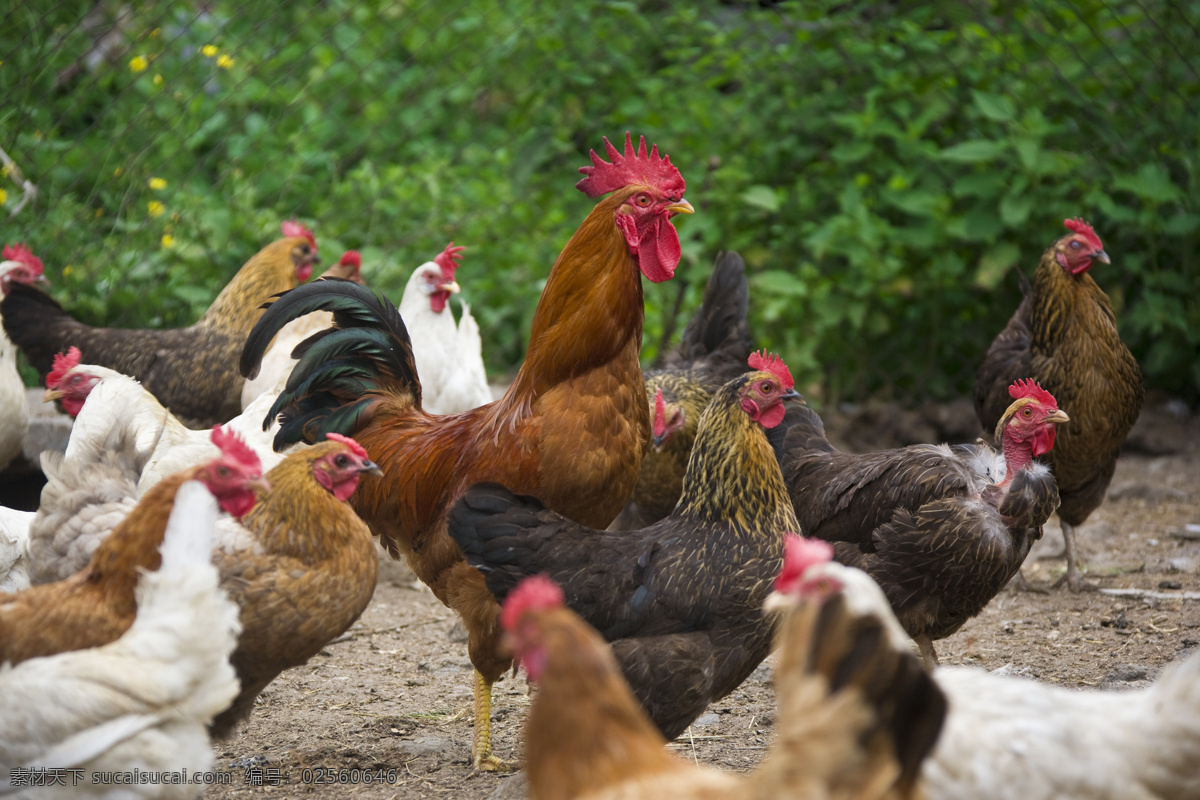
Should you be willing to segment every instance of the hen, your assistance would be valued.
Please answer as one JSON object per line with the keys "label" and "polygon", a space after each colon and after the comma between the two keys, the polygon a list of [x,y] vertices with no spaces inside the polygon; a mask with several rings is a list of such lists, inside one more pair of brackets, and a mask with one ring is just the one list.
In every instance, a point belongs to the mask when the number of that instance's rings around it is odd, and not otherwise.
{"label": "hen", "polygon": [[30,564],[30,528],[36,513],[0,507],[0,594],[20,591],[30,586],[29,568]]}
{"label": "hen", "polygon": [[[1200,796],[1200,774],[1194,766],[1200,761],[1200,655],[1169,666],[1151,688],[1127,691],[1072,690],[1024,678],[1000,675],[970,667],[940,667],[931,675],[948,700],[946,723],[934,751],[923,766],[919,785],[930,800],[1056,800],[1060,798],[1088,798],[1092,800],[1189,800]],[[837,583],[855,613],[882,621],[889,631],[893,649],[904,651],[906,639],[878,585],[862,572],[834,563],[809,568],[804,579]]]}
{"label": "hen", "polygon": [[789,612],[781,624],[781,659],[776,675],[780,698],[777,738],[759,769],[747,776],[729,774],[682,760],[666,751],[664,740],[632,696],[601,637],[563,604],[563,593],[547,578],[540,576],[526,579],[506,601],[502,618],[507,640],[538,689],[526,721],[526,761],[530,800],[639,800],[643,798],[792,798],[796,800],[909,798],[916,770],[932,743],[944,712],[944,701],[914,658],[891,652],[876,623],[854,619],[836,599],[822,607],[808,602]]}
{"label": "hen", "polygon": [[[332,326],[332,315],[327,312],[315,312],[294,320],[280,331],[264,355],[257,374],[246,379],[242,389],[241,402],[244,411],[264,393],[269,393],[273,400],[282,389],[297,360],[291,356],[296,345],[314,333]],[[361,255],[356,251],[345,251],[337,263],[326,270],[318,279],[334,278],[364,283],[361,274]],[[257,415],[260,420],[265,410]]]}
{"label": "hen", "polygon": [[89,363],[105,366],[138,379],[167,408],[194,427],[203,428],[229,420],[241,411],[242,379],[235,364],[245,338],[261,314],[261,304],[273,294],[292,288],[310,277],[318,249],[311,231],[292,221],[283,223],[283,237],[264,248],[243,266],[196,324],[186,328],[164,330],[95,328],[76,321],[47,293],[16,283],[0,305],[4,328],[43,378],[52,370],[53,356],[73,345],[82,345]]}
{"label": "hen", "polygon": [[1050,470],[1032,460],[1050,450],[1055,440],[1055,426],[1069,420],[1065,412],[1058,410],[1054,397],[1031,382],[1018,382],[1009,387],[1013,401],[995,428],[1002,445],[1002,458],[985,445],[921,445],[860,455],[837,452],[826,439],[820,416],[802,403],[789,407],[779,448],[780,463],[800,525],[806,535],[834,543],[837,561],[861,568],[881,584],[906,630],[917,640],[927,667],[938,663],[932,641],[952,634],[991,600],[1016,573],[1059,499]]}
{"label": "hen", "polygon": [[747,319],[749,297],[743,260],[736,252],[719,255],[708,282],[701,306],[686,328],[680,344],[666,356],[666,368],[649,371],[645,376],[652,426],[652,440],[645,444],[640,474],[631,499],[610,529],[629,530],[645,527],[667,516],[679,500],[684,474],[700,417],[715,392],[728,381],[742,374],[747,360],[754,348]]}
{"label": "hen", "polygon": [[679,503],[668,517],[640,531],[602,532],[573,522],[529,496],[516,496],[501,486],[485,484],[470,488],[450,513],[448,527],[468,563],[483,572],[488,590],[502,603],[521,579],[544,572],[564,588],[569,606],[609,641],[627,682],[665,738],[677,737],[714,701],[736,689],[770,652],[774,624],[762,614],[762,604],[781,563],[784,532],[799,530],[777,462],[765,432],[784,418],[783,399],[796,394],[784,362],[756,353],[749,358],[752,371],[722,386],[701,416]]}
{"label": "hen", "polygon": [[[95,772],[162,771],[198,773],[212,768],[213,756],[205,726],[234,697],[238,686],[228,659],[238,635],[237,609],[218,588],[216,570],[208,563],[217,509],[211,494],[197,481],[181,485],[165,529],[159,570],[140,575],[136,591],[137,616],[121,637],[103,646],[31,659],[13,667],[0,667],[0,717],[6,721],[0,732],[0,795],[20,791],[20,770],[38,768],[72,770],[63,786],[32,789],[38,798],[112,797],[115,788]],[[187,785],[134,785],[123,796],[194,799],[198,788]]]}
{"label": "hen", "polygon": [[448,303],[450,295],[461,290],[454,276],[464,247],[455,247],[452,242],[432,261],[421,265],[411,275],[400,301],[399,312],[411,337],[413,354],[422,389],[422,408],[432,414],[447,414],[461,412],[489,403],[492,399],[483,362],[480,332],[467,304],[463,303],[457,328]]}
{"label": "hen", "polygon": [[365,481],[351,504],[395,557],[404,556],[417,576],[464,619],[476,681],[474,764],[487,770],[504,766],[490,753],[490,687],[508,668],[511,660],[496,653],[498,608],[479,573],[462,560],[444,525],[448,509],[467,487],[482,480],[498,481],[518,491],[536,493],[547,505],[591,526],[606,526],[623,506],[637,478],[643,441],[650,435],[644,383],[638,359],[644,313],[640,273],[657,282],[671,278],[681,253],[671,216],[694,211],[682,197],[685,182],[669,160],[641,142],[636,152],[627,134],[624,155],[606,141],[612,164],[595,155],[577,187],[590,197],[611,194],[592,210],[560,255],[549,276],[534,318],[527,358],[503,399],[461,414],[434,417],[424,410],[407,331],[395,308],[385,298],[352,283],[329,281],[291,291],[272,304],[248,339],[242,358],[243,375],[249,373],[276,332],[292,318],[318,309],[334,312],[335,330],[302,343],[300,360],[275,408],[285,415],[276,448],[300,440],[315,441],[331,430],[353,435],[378,459],[386,478]]}
{"label": "hen", "polygon": [[1089,273],[1094,261],[1111,262],[1092,226],[1077,219],[1064,221],[1071,233],[1059,239],[1041,256],[1032,285],[1008,324],[992,343],[976,375],[975,408],[984,428],[991,431],[1005,408],[1004,387],[1017,378],[1030,377],[1039,381],[1071,412],[1072,421],[1061,430],[1057,446],[1047,459],[1056,479],[1062,501],[1058,511],[1063,533],[1068,570],[1063,579],[1074,592],[1086,587],[1079,569],[1075,531],[1103,501],[1123,442],[1139,416],[1144,394],[1139,365],[1119,337],[1114,306]]}
{"label": "hen", "polygon": [[[28,406],[24,382],[19,375],[17,367],[17,348],[0,328],[0,470],[4,469],[17,456],[21,454],[29,420]],[[19,244],[5,246],[0,254],[0,299],[6,296],[14,282],[27,285],[44,280],[42,261],[34,256],[26,246]]]}

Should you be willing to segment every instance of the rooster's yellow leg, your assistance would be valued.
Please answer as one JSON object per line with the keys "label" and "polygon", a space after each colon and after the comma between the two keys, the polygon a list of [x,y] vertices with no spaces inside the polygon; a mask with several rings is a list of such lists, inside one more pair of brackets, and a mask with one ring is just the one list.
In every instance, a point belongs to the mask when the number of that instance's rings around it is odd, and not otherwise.
{"label": "rooster's yellow leg", "polygon": [[473,762],[475,768],[484,771],[512,771],[516,767],[497,758],[491,751],[491,693],[492,683],[487,681],[478,670],[474,670],[475,717],[474,721]]}

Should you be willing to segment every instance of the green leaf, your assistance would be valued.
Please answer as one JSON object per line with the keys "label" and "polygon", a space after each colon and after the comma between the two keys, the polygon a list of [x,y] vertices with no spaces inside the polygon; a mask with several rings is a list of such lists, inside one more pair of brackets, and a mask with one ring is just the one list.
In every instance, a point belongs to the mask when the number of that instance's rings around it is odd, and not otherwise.
{"label": "green leaf", "polygon": [[1128,190],[1144,200],[1154,203],[1163,203],[1178,199],[1181,194],[1180,190],[1171,180],[1165,168],[1157,162],[1147,162],[1140,167],[1136,173],[1117,176],[1113,181],[1114,188]]}
{"label": "green leaf", "polygon": [[1011,99],[1005,96],[997,95],[973,89],[972,94],[976,107],[987,117],[995,121],[1002,122],[1011,120],[1015,117],[1016,109]]}
{"label": "green leaf", "polygon": [[773,213],[777,212],[781,205],[779,196],[774,188],[764,185],[754,185],[745,190],[740,197],[745,204]]}
{"label": "green leaf", "polygon": [[974,163],[994,160],[1005,152],[1007,146],[1004,142],[982,139],[963,141],[942,150],[940,155],[943,160],[967,163]]}
{"label": "green leaf", "polygon": [[752,276],[750,280],[756,291],[761,292],[765,295],[785,295],[799,297],[808,295],[808,286],[791,273],[780,270],[768,270]]}
{"label": "green leaf", "polygon": [[986,250],[980,259],[974,280],[975,285],[989,291],[997,287],[1006,273],[1020,259],[1020,248],[1015,244],[1008,242],[1002,242]]}
{"label": "green leaf", "polygon": [[1001,202],[999,207],[1001,220],[1010,228],[1018,228],[1027,221],[1033,209],[1035,202],[1035,197],[1031,194],[1025,194],[1014,191],[1006,195]]}

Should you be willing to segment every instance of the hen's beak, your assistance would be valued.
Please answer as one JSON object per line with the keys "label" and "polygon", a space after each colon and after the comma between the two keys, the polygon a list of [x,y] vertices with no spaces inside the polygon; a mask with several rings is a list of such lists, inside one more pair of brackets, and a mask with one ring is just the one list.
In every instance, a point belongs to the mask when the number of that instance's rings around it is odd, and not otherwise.
{"label": "hen's beak", "polygon": [[47,388],[43,395],[43,402],[45,403],[52,402],[60,398],[65,396],[65,393],[56,388]]}
{"label": "hen's beak", "polygon": [[1111,264],[1110,258],[1106,252],[1102,249],[1095,251],[1091,256],[1096,259],[1105,264]]}
{"label": "hen's beak", "polygon": [[459,293],[461,289],[459,284],[455,281],[449,281],[451,282],[440,284],[437,288],[441,291],[447,291],[451,293]]}
{"label": "hen's beak", "polygon": [[35,276],[34,283],[39,283],[49,285],[50,283],[48,279],[44,274]]}
{"label": "hen's beak", "polygon": [[781,400],[796,399],[803,399],[803,395],[794,389],[789,389],[781,395]]}
{"label": "hen's beak", "polygon": [[361,473],[365,473],[374,475],[380,477],[384,475],[382,469],[375,463],[369,460],[365,460],[359,465],[358,470]]}
{"label": "hen's beak", "polygon": [[687,201],[682,199],[678,202],[666,207],[666,211],[673,213],[678,213],[691,214],[695,212],[694,207]]}
{"label": "hen's beak", "polygon": [[1063,410],[1055,410],[1054,412],[1045,418],[1044,422],[1055,424],[1062,424],[1070,421],[1069,416]]}
{"label": "hen's beak", "polygon": [[652,434],[652,441],[655,451],[659,451],[664,443],[669,440],[673,433],[673,431],[664,431],[662,435],[656,434]]}
{"label": "hen's beak", "polygon": [[271,487],[265,477],[259,475],[259,477],[252,479],[246,483],[246,487],[257,491],[264,492],[269,491]]}

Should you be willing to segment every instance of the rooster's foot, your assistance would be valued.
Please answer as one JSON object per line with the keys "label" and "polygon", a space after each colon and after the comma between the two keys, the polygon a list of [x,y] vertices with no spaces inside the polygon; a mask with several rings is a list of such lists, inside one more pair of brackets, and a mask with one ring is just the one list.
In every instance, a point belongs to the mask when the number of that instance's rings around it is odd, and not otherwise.
{"label": "rooster's foot", "polygon": [[476,770],[487,772],[514,772],[520,768],[519,764],[504,761],[490,753],[476,758],[474,762],[474,766]]}

